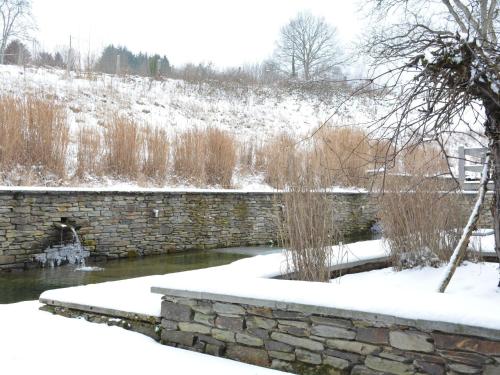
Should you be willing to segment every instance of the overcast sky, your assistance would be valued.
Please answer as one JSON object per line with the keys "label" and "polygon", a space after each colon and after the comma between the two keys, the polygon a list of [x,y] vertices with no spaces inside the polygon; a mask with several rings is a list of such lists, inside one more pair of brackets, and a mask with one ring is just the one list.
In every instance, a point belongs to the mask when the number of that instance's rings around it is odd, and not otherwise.
{"label": "overcast sky", "polygon": [[139,1],[119,0],[33,0],[33,13],[38,25],[37,37],[43,48],[51,51],[58,47],[67,45],[71,33],[76,48],[83,52],[89,50],[99,50],[107,44],[124,45],[133,51],[155,52],[166,55],[175,66],[188,62],[212,62],[218,66],[234,66],[261,61],[271,55],[281,27],[301,10],[310,10],[313,14],[324,16],[332,25],[336,26],[341,40],[347,42],[351,40],[359,33],[361,21],[358,16],[356,0],[143,0]]}

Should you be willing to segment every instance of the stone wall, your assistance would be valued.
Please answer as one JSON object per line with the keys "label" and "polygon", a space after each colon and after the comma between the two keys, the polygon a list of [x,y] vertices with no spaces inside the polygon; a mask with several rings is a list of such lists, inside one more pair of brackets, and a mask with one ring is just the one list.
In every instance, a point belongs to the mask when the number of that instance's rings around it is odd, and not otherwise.
{"label": "stone wall", "polygon": [[412,320],[367,313],[303,305],[288,305],[284,303],[215,295],[208,299],[193,297],[199,294],[182,291],[163,297],[161,316],[161,341],[165,344],[217,356],[221,356],[252,364],[305,374],[349,374],[353,375],[398,374],[500,374],[500,331],[428,321]]}
{"label": "stone wall", "polygon": [[[271,193],[217,192],[164,192],[160,191],[124,192],[68,191],[51,190],[43,191],[15,191],[1,190],[0,195],[0,269],[23,268],[36,265],[32,259],[48,247],[61,243],[61,232],[54,227],[54,223],[65,221],[76,227],[84,245],[94,258],[122,258],[195,249],[269,244],[277,239],[277,218],[281,209],[280,194]],[[376,209],[374,204],[366,194],[339,194],[330,195],[336,204],[335,218],[346,234],[366,232],[374,222]],[[71,234],[66,232],[64,240],[71,240]],[[158,218],[154,215],[153,210],[158,210]]]}

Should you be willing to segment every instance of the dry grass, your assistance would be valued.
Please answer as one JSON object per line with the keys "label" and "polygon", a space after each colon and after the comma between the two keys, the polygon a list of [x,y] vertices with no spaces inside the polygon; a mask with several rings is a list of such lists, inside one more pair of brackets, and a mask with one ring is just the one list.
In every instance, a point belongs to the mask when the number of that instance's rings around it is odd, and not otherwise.
{"label": "dry grass", "polygon": [[380,199],[380,217],[385,237],[389,242],[394,268],[399,269],[428,265],[435,266],[448,261],[461,234],[460,229],[464,226],[466,217],[464,205],[460,202],[464,199],[457,193],[450,193],[442,192],[440,182],[421,175],[405,179],[393,180]]}
{"label": "dry grass", "polygon": [[213,128],[199,129],[186,131],[177,137],[173,145],[173,168],[175,176],[179,179],[197,185],[214,185],[224,187],[230,187],[236,163],[236,142],[230,134],[224,131]]}
{"label": "dry grass", "polygon": [[237,152],[237,163],[240,174],[245,175],[251,175],[256,173],[256,162],[257,154],[262,147],[255,139],[247,141],[238,143]]}
{"label": "dry grass", "polygon": [[293,181],[297,180],[297,177],[301,175],[304,161],[304,154],[300,151],[296,145],[297,141],[295,137],[288,133],[282,133],[256,151],[256,155],[255,168],[263,173],[265,182],[277,189],[283,189]]}
{"label": "dry grass", "polygon": [[314,148],[310,153],[310,167],[314,170],[320,185],[325,187],[334,186],[365,186],[367,181],[366,171],[374,166],[374,151],[370,145],[370,141],[366,134],[361,130],[353,128],[341,128],[325,127],[316,135]]}
{"label": "dry grass", "polygon": [[431,144],[421,144],[403,151],[400,156],[401,160],[399,164],[400,171],[408,174],[415,175],[435,176],[448,173],[448,165],[445,156],[440,148]]}
{"label": "dry grass", "polygon": [[77,154],[77,161],[76,176],[81,179],[88,175],[101,175],[103,172],[103,164],[102,166],[104,152],[102,142],[102,136],[98,129],[91,127],[82,127],[79,131],[77,137],[77,145],[78,149]]}
{"label": "dry grass", "polygon": [[377,190],[392,189],[393,186],[401,185],[411,189],[411,184],[419,184],[421,180],[433,180],[436,184],[436,188],[445,191],[456,188],[457,184],[454,180],[447,178],[442,178],[443,175],[447,175],[449,171],[445,156],[440,148],[430,143],[428,144],[422,144],[396,151],[393,147],[385,145],[381,148],[386,150],[380,154],[386,155],[386,160],[379,160],[378,167],[381,167],[386,171],[376,176],[374,183]]}
{"label": "dry grass", "polygon": [[132,120],[120,116],[116,116],[108,120],[105,126],[104,136],[105,154],[105,168],[107,173],[112,176],[122,178],[127,178],[133,180],[137,179],[140,170],[141,162],[141,133],[139,125]]}
{"label": "dry grass", "polygon": [[169,156],[169,140],[165,131],[159,128],[145,127],[142,131],[143,146],[142,153],[142,172],[147,178],[151,179],[160,184],[166,181]]}
{"label": "dry grass", "polygon": [[226,188],[231,187],[231,182],[236,163],[236,143],[233,137],[228,133],[216,128],[209,128],[205,130],[204,134],[206,145],[205,171],[206,183],[210,185],[220,186]]}
{"label": "dry grass", "polygon": [[281,189],[287,186],[306,171],[311,172],[315,183],[319,187],[346,186],[367,186],[366,170],[374,167],[375,150],[366,134],[361,130],[350,128],[334,128],[328,127],[320,130],[311,140],[299,142],[299,138],[287,133],[283,133],[261,147],[255,153],[255,165],[254,169],[262,172],[265,178],[265,182],[276,188]]}
{"label": "dry grass", "polygon": [[28,96],[22,99],[11,97],[0,97],[0,166],[4,169],[19,166],[29,169],[33,167],[39,168],[42,173],[52,173],[61,178],[65,177],[66,171],[67,152],[69,141],[69,129],[64,109],[53,101],[40,96]]}
{"label": "dry grass", "polygon": [[178,135],[172,145],[173,151],[173,170],[176,178],[197,185],[202,184],[205,179],[204,172],[204,160],[205,156],[204,141],[201,130],[189,130]]}

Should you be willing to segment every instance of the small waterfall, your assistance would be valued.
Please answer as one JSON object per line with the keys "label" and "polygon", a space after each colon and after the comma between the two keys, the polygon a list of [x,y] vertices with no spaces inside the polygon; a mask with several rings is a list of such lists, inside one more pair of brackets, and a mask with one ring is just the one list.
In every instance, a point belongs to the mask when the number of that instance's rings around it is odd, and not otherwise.
{"label": "small waterfall", "polygon": [[64,244],[61,239],[61,244],[48,247],[44,252],[35,256],[35,260],[39,262],[43,265],[48,265],[52,267],[62,265],[67,263],[81,267],[85,267],[85,260],[91,253],[82,245],[75,228],[73,226],[62,223],[57,223],[55,226],[61,230],[61,238],[63,237],[62,232],[67,229],[71,230],[73,236],[72,243]]}

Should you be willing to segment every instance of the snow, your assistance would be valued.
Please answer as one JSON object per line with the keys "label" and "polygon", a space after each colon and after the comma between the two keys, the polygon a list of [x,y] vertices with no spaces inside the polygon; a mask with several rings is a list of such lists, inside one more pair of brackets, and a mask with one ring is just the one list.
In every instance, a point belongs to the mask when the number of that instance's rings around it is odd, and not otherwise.
{"label": "snow", "polygon": [[[225,285],[230,284],[234,286],[234,290],[238,291],[238,286],[245,286],[252,285],[256,280],[278,276],[284,273],[286,269],[286,260],[283,252],[242,259],[227,265],[209,268],[162,275],[149,276],[117,281],[45,291],[40,297],[44,299],[99,307],[153,316],[160,316],[160,304],[161,296],[150,292],[151,286],[174,285],[179,288],[197,288],[206,282],[213,286],[217,284]],[[374,240],[344,245],[341,250],[338,246],[332,248],[332,254],[340,254],[337,258],[337,263],[343,263],[387,256],[383,240]]]}
{"label": "snow", "polygon": [[[260,193],[281,192],[281,190],[274,189],[268,185],[253,182],[246,185],[241,189],[202,188],[198,188],[190,186],[181,186],[161,188],[145,188],[132,184],[115,184],[111,186],[104,187],[100,186],[90,187],[56,187],[34,186],[0,186],[0,192],[4,191],[7,192],[13,191],[26,192],[76,192],[130,193]],[[345,193],[349,194],[358,193],[362,194],[367,193],[366,189],[339,187],[334,187],[322,190],[323,192],[334,193]]]}
{"label": "snow", "polygon": [[3,373],[11,375],[37,374],[58,375],[68,374],[85,375],[94,372],[101,374],[158,374],[162,373],[183,374],[209,374],[232,375],[283,374],[283,373],[230,360],[161,345],[146,336],[117,327],[91,323],[78,319],[69,319],[38,310],[40,303],[33,301],[0,306],[0,360]]}
{"label": "snow", "polygon": [[196,127],[216,126],[231,132],[241,140],[257,139],[263,141],[269,137],[284,131],[300,134],[308,134],[332,114],[334,108],[340,107],[333,118],[331,123],[342,125],[366,123],[374,112],[373,103],[368,97],[355,98],[344,104],[347,93],[336,93],[329,99],[294,90],[288,87],[249,85],[242,84],[233,86],[223,84],[191,83],[176,79],[152,80],[146,77],[132,76],[120,76],[96,73],[90,77],[73,72],[71,79],[66,79],[66,70],[40,67],[21,67],[3,64],[0,68],[0,94],[24,95],[30,93],[42,93],[54,96],[57,102],[63,104],[67,109],[71,130],[74,131],[84,124],[99,127],[108,115],[117,113],[129,116],[139,123],[163,127],[172,136],[182,131]]}
{"label": "snow", "polygon": [[[297,303],[391,315],[403,318],[431,320],[500,329],[500,316],[497,312],[500,300],[497,265],[490,263],[475,264],[467,262],[457,270],[445,294],[434,291],[445,268],[426,268],[397,272],[388,269],[344,276],[329,283],[317,283],[287,280],[269,279],[280,274],[287,268],[283,252],[238,260],[228,265],[179,273],[153,276],[47,291],[40,296],[44,299],[102,307],[159,317],[161,294],[150,293],[150,287],[184,290],[196,293],[209,293],[293,303]],[[387,246],[384,240],[372,240],[345,245],[341,252],[337,246],[331,250],[338,256],[336,262],[344,263],[387,256]],[[474,238],[489,242],[492,236]]]}
{"label": "snow", "polygon": [[495,241],[494,234],[490,234],[492,231],[489,229],[480,229],[474,232],[478,236],[472,236],[470,242],[469,247],[478,252],[484,254],[496,254],[495,249]]}
{"label": "snow", "polygon": [[[221,279],[197,280],[161,279],[161,283],[153,285],[156,287],[235,296],[246,298],[261,299],[286,303],[294,303],[389,315],[408,319],[429,320],[483,327],[500,330],[500,318],[498,311],[500,300],[500,292],[497,287],[498,281],[497,264],[487,263],[483,265],[466,264],[457,269],[457,275],[451,280],[449,293],[439,293],[435,291],[439,279],[444,271],[444,266],[438,269],[426,268],[411,271],[409,275],[405,272],[397,273],[389,269],[379,271],[384,273],[375,274],[369,281],[356,281],[356,278],[366,277],[366,273],[343,276],[329,284],[298,281],[269,279],[237,280],[223,283]],[[394,273],[391,281],[385,281],[383,276]],[[392,288],[386,287],[389,282]]]}

